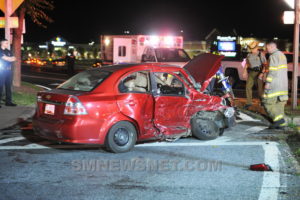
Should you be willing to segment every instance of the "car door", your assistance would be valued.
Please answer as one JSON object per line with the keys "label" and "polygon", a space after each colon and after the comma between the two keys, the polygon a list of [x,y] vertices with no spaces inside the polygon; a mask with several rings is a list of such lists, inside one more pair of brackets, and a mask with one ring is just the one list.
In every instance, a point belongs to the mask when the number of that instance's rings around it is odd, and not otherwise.
{"label": "car door", "polygon": [[113,43],[114,47],[113,48],[113,62],[118,64],[121,63],[129,63],[133,60],[131,58],[132,52],[132,39],[126,38],[114,38]]}
{"label": "car door", "polygon": [[155,86],[154,96],[155,102],[154,119],[154,123],[156,127],[160,130],[160,132],[166,135],[178,134],[181,133],[186,132],[189,126],[189,121],[187,116],[190,99],[186,94],[186,90],[184,85],[182,81],[174,74],[162,72],[153,72],[153,77]]}
{"label": "car door", "polygon": [[140,136],[139,134],[140,139],[151,137],[158,131],[154,128],[153,119],[154,98],[151,92],[150,80],[148,71],[138,71],[129,74],[124,77],[120,82],[118,86],[120,94],[117,97],[117,101],[120,112],[137,122],[140,132]]}

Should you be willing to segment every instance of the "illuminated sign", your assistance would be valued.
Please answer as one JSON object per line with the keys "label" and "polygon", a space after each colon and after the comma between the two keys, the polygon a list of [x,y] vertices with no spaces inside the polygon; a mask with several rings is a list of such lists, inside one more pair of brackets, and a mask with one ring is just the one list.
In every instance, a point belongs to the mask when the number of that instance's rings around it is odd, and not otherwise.
{"label": "illuminated sign", "polygon": [[[18,28],[19,26],[19,22],[18,17],[11,17],[9,18],[10,28]],[[0,28],[5,28],[5,17],[0,17]]]}
{"label": "illuminated sign", "polygon": [[47,49],[49,47],[46,45],[39,45],[39,48],[42,49]]}
{"label": "illuminated sign", "polygon": [[51,41],[51,43],[54,47],[55,46],[61,47],[66,45],[66,42],[61,39],[60,37],[56,37],[56,40],[55,41]]}
{"label": "illuminated sign", "polygon": [[226,36],[217,36],[217,40],[224,41],[235,41],[237,38],[236,37]]}
{"label": "illuminated sign", "polygon": [[51,45],[52,44],[55,46],[60,46],[61,47],[66,45],[66,42],[63,42],[51,41]]}
{"label": "illuminated sign", "polygon": [[236,42],[228,41],[223,42],[225,41],[219,41],[218,44],[218,51],[236,51]]}
{"label": "illuminated sign", "polygon": [[221,54],[225,56],[226,57],[236,57],[237,53],[235,52],[218,52]]}

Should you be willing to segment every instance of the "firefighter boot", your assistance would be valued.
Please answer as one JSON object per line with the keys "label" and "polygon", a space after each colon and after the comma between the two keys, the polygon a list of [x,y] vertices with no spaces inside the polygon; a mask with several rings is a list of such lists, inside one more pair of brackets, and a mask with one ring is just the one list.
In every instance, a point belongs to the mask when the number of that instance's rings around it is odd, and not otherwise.
{"label": "firefighter boot", "polygon": [[287,125],[286,124],[284,119],[281,119],[273,123],[269,126],[269,129],[285,129],[283,128]]}

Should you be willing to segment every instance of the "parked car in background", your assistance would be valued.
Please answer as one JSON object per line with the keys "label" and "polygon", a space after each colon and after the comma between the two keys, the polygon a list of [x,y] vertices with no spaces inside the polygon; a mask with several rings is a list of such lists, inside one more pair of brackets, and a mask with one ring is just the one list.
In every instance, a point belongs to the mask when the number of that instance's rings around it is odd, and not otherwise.
{"label": "parked car in background", "polygon": [[102,61],[100,60],[94,60],[96,61],[92,64],[92,68],[98,68],[103,66]]}
{"label": "parked car in background", "polygon": [[165,64],[151,63],[117,65],[97,68],[81,72],[65,82],[55,89],[38,93],[37,111],[33,119],[33,126],[35,133],[42,137],[61,142],[96,144],[105,145],[107,149],[113,152],[125,152],[131,150],[137,141],[162,140],[177,139],[181,137],[187,137],[192,135],[200,139],[209,140],[214,139],[223,134],[225,129],[235,124],[235,109],[226,102],[225,97],[213,96],[204,93],[205,87],[200,85],[208,80],[219,70],[222,57],[210,54],[203,54],[194,62],[190,62],[182,68]]}
{"label": "parked car in background", "polygon": [[38,58],[29,58],[25,60],[24,59],[23,63],[31,66],[37,66],[35,67],[45,66],[47,64],[47,60],[43,60]]}
{"label": "parked car in background", "polygon": [[57,59],[52,61],[52,66],[55,67],[62,67],[66,66],[66,60],[62,58],[61,59]]}

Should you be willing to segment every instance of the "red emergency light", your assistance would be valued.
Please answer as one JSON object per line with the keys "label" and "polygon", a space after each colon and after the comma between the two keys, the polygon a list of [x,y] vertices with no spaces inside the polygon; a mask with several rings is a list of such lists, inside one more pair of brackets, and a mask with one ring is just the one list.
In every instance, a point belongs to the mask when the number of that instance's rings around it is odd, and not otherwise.
{"label": "red emergency light", "polygon": [[146,45],[154,47],[170,48],[174,48],[177,47],[182,48],[182,43],[183,41],[181,36],[159,36],[154,35],[150,36],[141,36],[138,41],[141,46]]}

